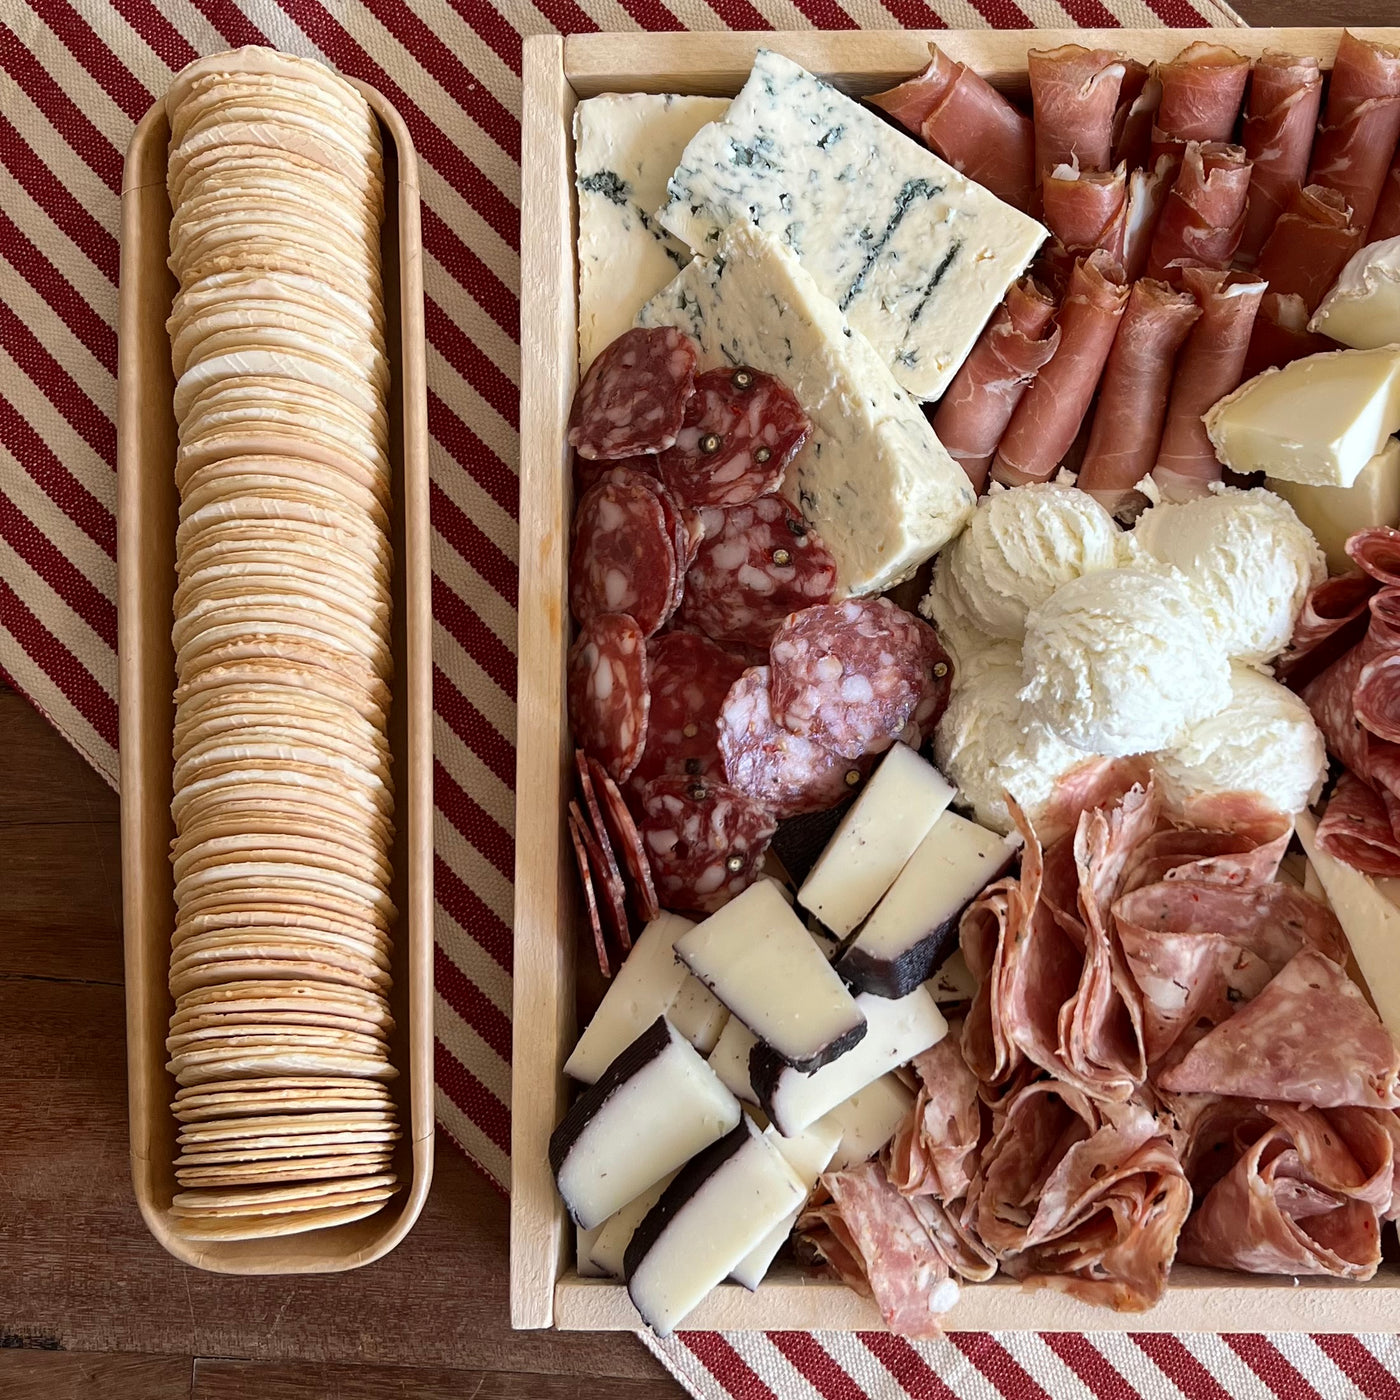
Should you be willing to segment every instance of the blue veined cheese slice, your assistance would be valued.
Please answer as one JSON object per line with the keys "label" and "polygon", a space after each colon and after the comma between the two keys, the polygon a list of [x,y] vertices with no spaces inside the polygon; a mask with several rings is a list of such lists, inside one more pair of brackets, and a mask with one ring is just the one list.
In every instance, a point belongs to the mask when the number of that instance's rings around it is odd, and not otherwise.
{"label": "blue veined cheese slice", "polygon": [[919,399],[936,399],[948,385],[991,314],[1047,235],[1041,224],[995,197],[877,115],[781,55],[760,48],[749,78],[723,120],[704,127],[686,147],[668,187],[669,201],[659,212],[659,223],[698,252],[711,250],[725,225],[746,218],[790,248],[821,289],[872,343],[902,386]]}
{"label": "blue veined cheese slice", "polygon": [[721,234],[710,257],[694,261],[644,307],[637,322],[645,327],[675,325],[697,339],[704,369],[740,363],[773,374],[789,386],[812,421],[813,433],[786,473],[783,490],[816,529],[836,559],[838,596],[880,592],[903,580],[965,526],[976,504],[967,476],[939,442],[918,404],[900,388],[866,338],[855,331],[786,247],[751,224],[738,221]]}
{"label": "blue veined cheese slice", "polygon": [[688,142],[702,126],[720,119],[730,102],[725,98],[646,94],[605,94],[579,102],[574,113],[575,171],[579,210],[579,346],[582,371],[609,342],[630,328],[638,309],[691,259],[690,250],[656,223],[655,212],[666,199],[666,184]]}

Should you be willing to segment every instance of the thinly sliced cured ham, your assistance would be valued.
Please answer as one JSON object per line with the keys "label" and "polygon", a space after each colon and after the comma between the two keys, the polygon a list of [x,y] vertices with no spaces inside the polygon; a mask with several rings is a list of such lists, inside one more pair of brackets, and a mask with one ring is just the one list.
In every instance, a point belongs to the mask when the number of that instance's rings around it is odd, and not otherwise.
{"label": "thinly sliced cured ham", "polygon": [[1188,142],[1229,142],[1234,131],[1250,69],[1250,60],[1225,46],[1198,41],[1187,46],[1171,61],[1156,66],[1162,90],[1153,140],[1154,154],[1161,154],[1166,143],[1182,148]]}
{"label": "thinly sliced cured ham", "polygon": [[1156,225],[1148,259],[1147,275],[1164,280],[1178,280],[1181,268],[1195,264],[1219,269],[1228,266],[1237,249],[1243,229],[1251,167],[1242,148],[1215,142],[1192,142],[1187,143],[1180,167]]}
{"label": "thinly sliced cured ham", "polygon": [[1018,403],[1039,370],[1052,358],[1059,344],[1060,331],[1054,323],[1055,300],[1029,276],[1014,285],[993,316],[942,398],[932,421],[935,432],[949,453],[960,463],[978,493],[985,489],[993,456]]}
{"label": "thinly sliced cured ham", "polygon": [[955,61],[931,43],[931,62],[922,72],[898,87],[869,98],[921,138],[951,166],[1019,209],[1029,209],[1034,185],[1034,133],[1031,121],[1013,103],[965,65]]}
{"label": "thinly sliced cured ham", "polygon": [[1124,268],[1128,282],[1135,281],[1145,273],[1158,221],[1175,177],[1175,164],[1169,156],[1163,156],[1152,167],[1132,168],[1128,178],[1128,195],[1124,234]]}
{"label": "thinly sliced cured ham", "polygon": [[1178,352],[1202,311],[1191,290],[1175,290],[1165,282],[1144,278],[1134,284],[1104,372],[1087,450],[1080,468],[1078,485],[1114,513],[1131,499],[1135,485],[1151,472],[1156,463]]}
{"label": "thinly sliced cured ham", "polygon": [[1400,1048],[1340,964],[1312,949],[1303,949],[1250,1002],[1196,1043],[1181,1062],[1160,1077],[1162,1087],[1174,1093],[1209,1093],[1283,1101],[1326,1108],[1350,1105],[1392,1109],[1400,1106]]}
{"label": "thinly sliced cured ham", "polygon": [[1387,806],[1380,795],[1353,773],[1345,770],[1340,776],[1317,828],[1316,840],[1320,849],[1372,877],[1400,877],[1400,841],[1396,837]]}
{"label": "thinly sliced cured ham", "polygon": [[1128,209],[1127,167],[1121,162],[1111,171],[1082,170],[1075,162],[1056,166],[1045,179],[1042,187],[1043,221],[1068,254],[1080,255],[1102,248],[1118,262],[1123,262]]}
{"label": "thinly sliced cured ham", "polygon": [[1244,262],[1253,262],[1285,207],[1290,193],[1304,184],[1321,103],[1322,75],[1318,60],[1269,50],[1254,65],[1241,141],[1252,166],[1247,215],[1237,255]]}
{"label": "thinly sliced cured ham", "polygon": [[1271,291],[1282,296],[1298,295],[1311,315],[1352,255],[1361,245],[1362,230],[1354,224],[1351,211],[1341,193],[1317,184],[1291,190],[1285,209],[1261,249],[1255,269],[1268,283]]}
{"label": "thinly sliced cured ham", "polygon": [[1162,83],[1148,66],[1136,60],[1124,57],[1123,61],[1125,72],[1121,83],[1112,129],[1111,161],[1115,164],[1122,162],[1131,170],[1149,164],[1151,135],[1157,110],[1162,98]]}
{"label": "thinly sliced cured ham", "polygon": [[1303,298],[1296,294],[1285,295],[1266,290],[1254,323],[1242,377],[1246,381],[1270,367],[1279,367],[1309,355],[1341,348],[1328,337],[1308,331],[1309,312]]}
{"label": "thinly sliced cured ham", "polygon": [[1031,86],[1037,183],[1041,182],[1058,165],[1076,160],[1082,169],[1104,170],[1110,166],[1114,121],[1126,66],[1121,56],[1109,50],[1092,50],[1070,43],[1051,50],[1030,50],[1027,57],[1028,77]]}
{"label": "thinly sliced cured ham", "polygon": [[1308,181],[1336,190],[1351,208],[1354,224],[1366,237],[1400,137],[1400,47],[1358,38],[1346,30],[1340,40],[1330,80],[1326,105],[1312,155]]}
{"label": "thinly sliced cured ham", "polygon": [[1400,147],[1397,147],[1397,157],[1386,177],[1367,236],[1369,243],[1400,237]]}
{"label": "thinly sliced cured ham", "polygon": [[1206,410],[1240,384],[1253,326],[1266,286],[1262,279],[1246,273],[1228,273],[1215,269],[1187,268],[1181,272],[1181,287],[1194,296],[1202,312],[1180,350],[1152,475],[1167,500],[1184,500],[1206,492],[1212,482],[1221,480],[1222,469],[1201,420]]}
{"label": "thinly sliced cured ham", "polygon": [[993,477],[1007,486],[1049,479],[1075,439],[1102,374],[1130,293],[1120,266],[1101,250],[1076,261],[1058,316],[1060,344],[1018,404],[996,453]]}
{"label": "thinly sliced cured ham", "polygon": [[962,1055],[960,1027],[953,1025],[948,1036],[911,1062],[920,1084],[916,1102],[896,1132],[888,1148],[887,1172],[891,1181],[905,1197],[933,1196],[946,1203],[965,1197],[976,1169],[981,1131],[981,1113],[978,1082]]}

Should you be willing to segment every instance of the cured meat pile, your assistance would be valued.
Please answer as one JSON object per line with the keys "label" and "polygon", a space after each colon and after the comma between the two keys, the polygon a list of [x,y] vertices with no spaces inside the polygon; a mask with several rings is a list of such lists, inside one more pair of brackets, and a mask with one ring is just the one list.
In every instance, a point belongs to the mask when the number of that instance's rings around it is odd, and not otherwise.
{"label": "cured meat pile", "polygon": [[570,609],[579,627],[567,657],[566,700],[577,751],[578,789],[568,819],[602,973],[607,976],[630,947],[632,924],[655,918],[660,909],[710,913],[757,879],[778,821],[838,806],[864,780],[877,755],[899,740],[919,747],[931,734],[952,686],[951,664],[931,626],[882,597],[832,601],[837,571],[829,551],[793,505],[777,492],[811,428],[792,392],[771,376],[743,366],[697,373],[695,343],[676,329],[629,330],[597,356],[580,386],[569,424],[577,491],[568,579]]}
{"label": "cured meat pile", "polygon": [[1337,345],[1306,328],[1313,312],[1357,248],[1400,232],[1400,49],[1345,33],[1340,41],[1323,106],[1323,72],[1317,58],[1271,52],[1252,62],[1226,47],[1198,41],[1152,69],[1115,52],[1070,45],[1029,54],[1030,115],[935,46],[925,71],[871,100],[959,170],[1045,223],[1052,235],[1027,278],[1012,289],[938,405],[933,427],[980,493],[990,477],[1008,486],[1046,480],[1065,465],[1079,472],[1078,484],[1115,512],[1134,502],[1133,487],[1150,473],[1168,499],[1188,499],[1221,478],[1221,469],[1199,420],[1205,409],[1259,371]]}
{"label": "cured meat pile", "polygon": [[1128,762],[1101,774],[1071,830],[1048,843],[1016,812],[1025,843],[1020,872],[990,885],[962,918],[960,948],[978,986],[959,1027],[914,1063],[919,1097],[880,1159],[823,1177],[824,1192],[801,1219],[802,1252],[877,1300],[890,1328],[930,1334],[958,1279],[981,1282],[996,1272],[1121,1310],[1144,1310],[1160,1298],[1174,1260],[1252,1272],[1368,1279],[1379,1265],[1381,1223],[1399,1216],[1400,1048],[1345,972],[1345,936],[1326,903],[1276,878],[1292,823],[1242,797],[1219,806],[1233,818],[1227,830],[1183,826],[1166,819],[1152,788]]}

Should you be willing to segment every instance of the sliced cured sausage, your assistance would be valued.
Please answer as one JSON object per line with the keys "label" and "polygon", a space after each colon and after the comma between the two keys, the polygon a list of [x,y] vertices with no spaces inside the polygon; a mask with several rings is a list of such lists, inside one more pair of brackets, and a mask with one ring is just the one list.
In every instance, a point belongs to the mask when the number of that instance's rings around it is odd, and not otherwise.
{"label": "sliced cured sausage", "polygon": [[595,775],[609,781],[606,772],[597,761],[588,757],[582,749],[576,749],[574,756],[582,803],[581,815],[585,822],[585,838],[605,899],[605,904],[624,954],[631,946],[630,928],[624,912],[619,920],[617,912],[625,897],[625,887],[612,840],[599,803]]}
{"label": "sliced cured sausage", "polygon": [[1366,874],[1378,877],[1400,877],[1400,849],[1383,798],[1353,773],[1345,770],[1339,778],[1317,830],[1318,848]]}
{"label": "sliced cured sausage", "polygon": [[1385,526],[1373,526],[1356,532],[1347,539],[1345,546],[1347,554],[1363,572],[1383,585],[1394,586],[1400,585],[1400,530]]}
{"label": "sliced cured sausage", "polygon": [[605,851],[598,835],[576,801],[570,801],[569,808],[571,829],[576,829],[584,844],[593,878],[592,882],[597,905],[614,937],[619,954],[619,963],[631,948],[630,930],[625,905],[625,891],[610,850]]}
{"label": "sliced cured sausage", "polygon": [[571,842],[574,852],[600,972],[604,978],[611,978],[612,972],[598,908],[590,862],[584,837],[584,828],[577,804],[571,802],[569,806],[568,821]]}
{"label": "sliced cured sausage", "polygon": [[658,917],[660,909],[644,847],[634,820],[617,785],[596,758],[587,758],[586,765],[611,848],[620,853],[629,877],[635,913],[644,924]]}
{"label": "sliced cured sausage", "polygon": [[579,501],[587,491],[612,470],[628,470],[652,477],[658,477],[657,457],[651,454],[641,455],[618,461],[588,459],[575,452],[573,460],[573,472],[575,500]]}
{"label": "sliced cured sausage", "polygon": [[906,1196],[932,1195],[947,1203],[965,1197],[977,1166],[981,1124],[978,1082],[961,1053],[961,1027],[954,1023],[945,1039],[915,1058],[911,1065],[919,1080],[919,1093],[911,1112],[897,1130],[890,1145],[888,1167],[891,1182]]}
{"label": "sliced cured sausage", "polygon": [[696,361],[696,344],[676,328],[631,329],[607,346],[595,359],[580,384],[571,413],[568,441],[584,459],[614,460],[663,451],[675,443],[694,384]]}
{"label": "sliced cured sausage", "polygon": [[567,698],[570,721],[577,744],[601,762],[615,781],[624,781],[637,765],[645,746],[649,706],[646,641],[635,620],[625,614],[606,614],[584,623],[569,653],[567,668]]}
{"label": "sliced cured sausage", "polygon": [[935,631],[930,628],[924,637],[926,677],[923,690],[907,723],[898,739],[918,751],[932,736],[937,724],[949,702],[954,674],[953,662]]}
{"label": "sliced cured sausage", "polygon": [[1311,590],[1300,613],[1288,648],[1275,665],[1277,677],[1298,690],[1320,674],[1362,638],[1369,622],[1368,604],[1377,587],[1375,580],[1365,573],[1353,573],[1330,578]]}
{"label": "sliced cured sausage", "polygon": [[683,621],[719,641],[765,648],[787,614],[829,600],[836,584],[836,566],[833,556],[797,510],[781,497],[767,495],[748,505],[725,510],[710,509],[703,512],[704,539],[685,579],[685,599],[680,614]]}
{"label": "sliced cured sausage", "polygon": [[660,478],[679,500],[693,506],[737,507],[779,489],[787,466],[810,434],[811,423],[790,390],[774,377],[745,366],[707,371],[696,378],[676,442],[658,458]]}

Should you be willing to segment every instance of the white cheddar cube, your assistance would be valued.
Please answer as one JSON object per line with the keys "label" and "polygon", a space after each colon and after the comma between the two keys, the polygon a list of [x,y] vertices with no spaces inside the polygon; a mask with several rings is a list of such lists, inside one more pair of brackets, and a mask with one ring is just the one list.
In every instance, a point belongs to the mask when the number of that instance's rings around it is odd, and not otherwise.
{"label": "white cheddar cube", "polygon": [[1364,245],[1349,260],[1335,284],[1320,303],[1309,324],[1309,329],[1326,335],[1351,348],[1370,349],[1400,343],[1400,236]]}
{"label": "white cheddar cube", "polygon": [[1345,573],[1355,567],[1344,550],[1345,541],[1354,532],[1377,525],[1394,526],[1400,523],[1400,439],[1391,438],[1349,486],[1309,486],[1270,478],[1267,485],[1291,505],[1302,522],[1308,527],[1325,553],[1330,573]]}

